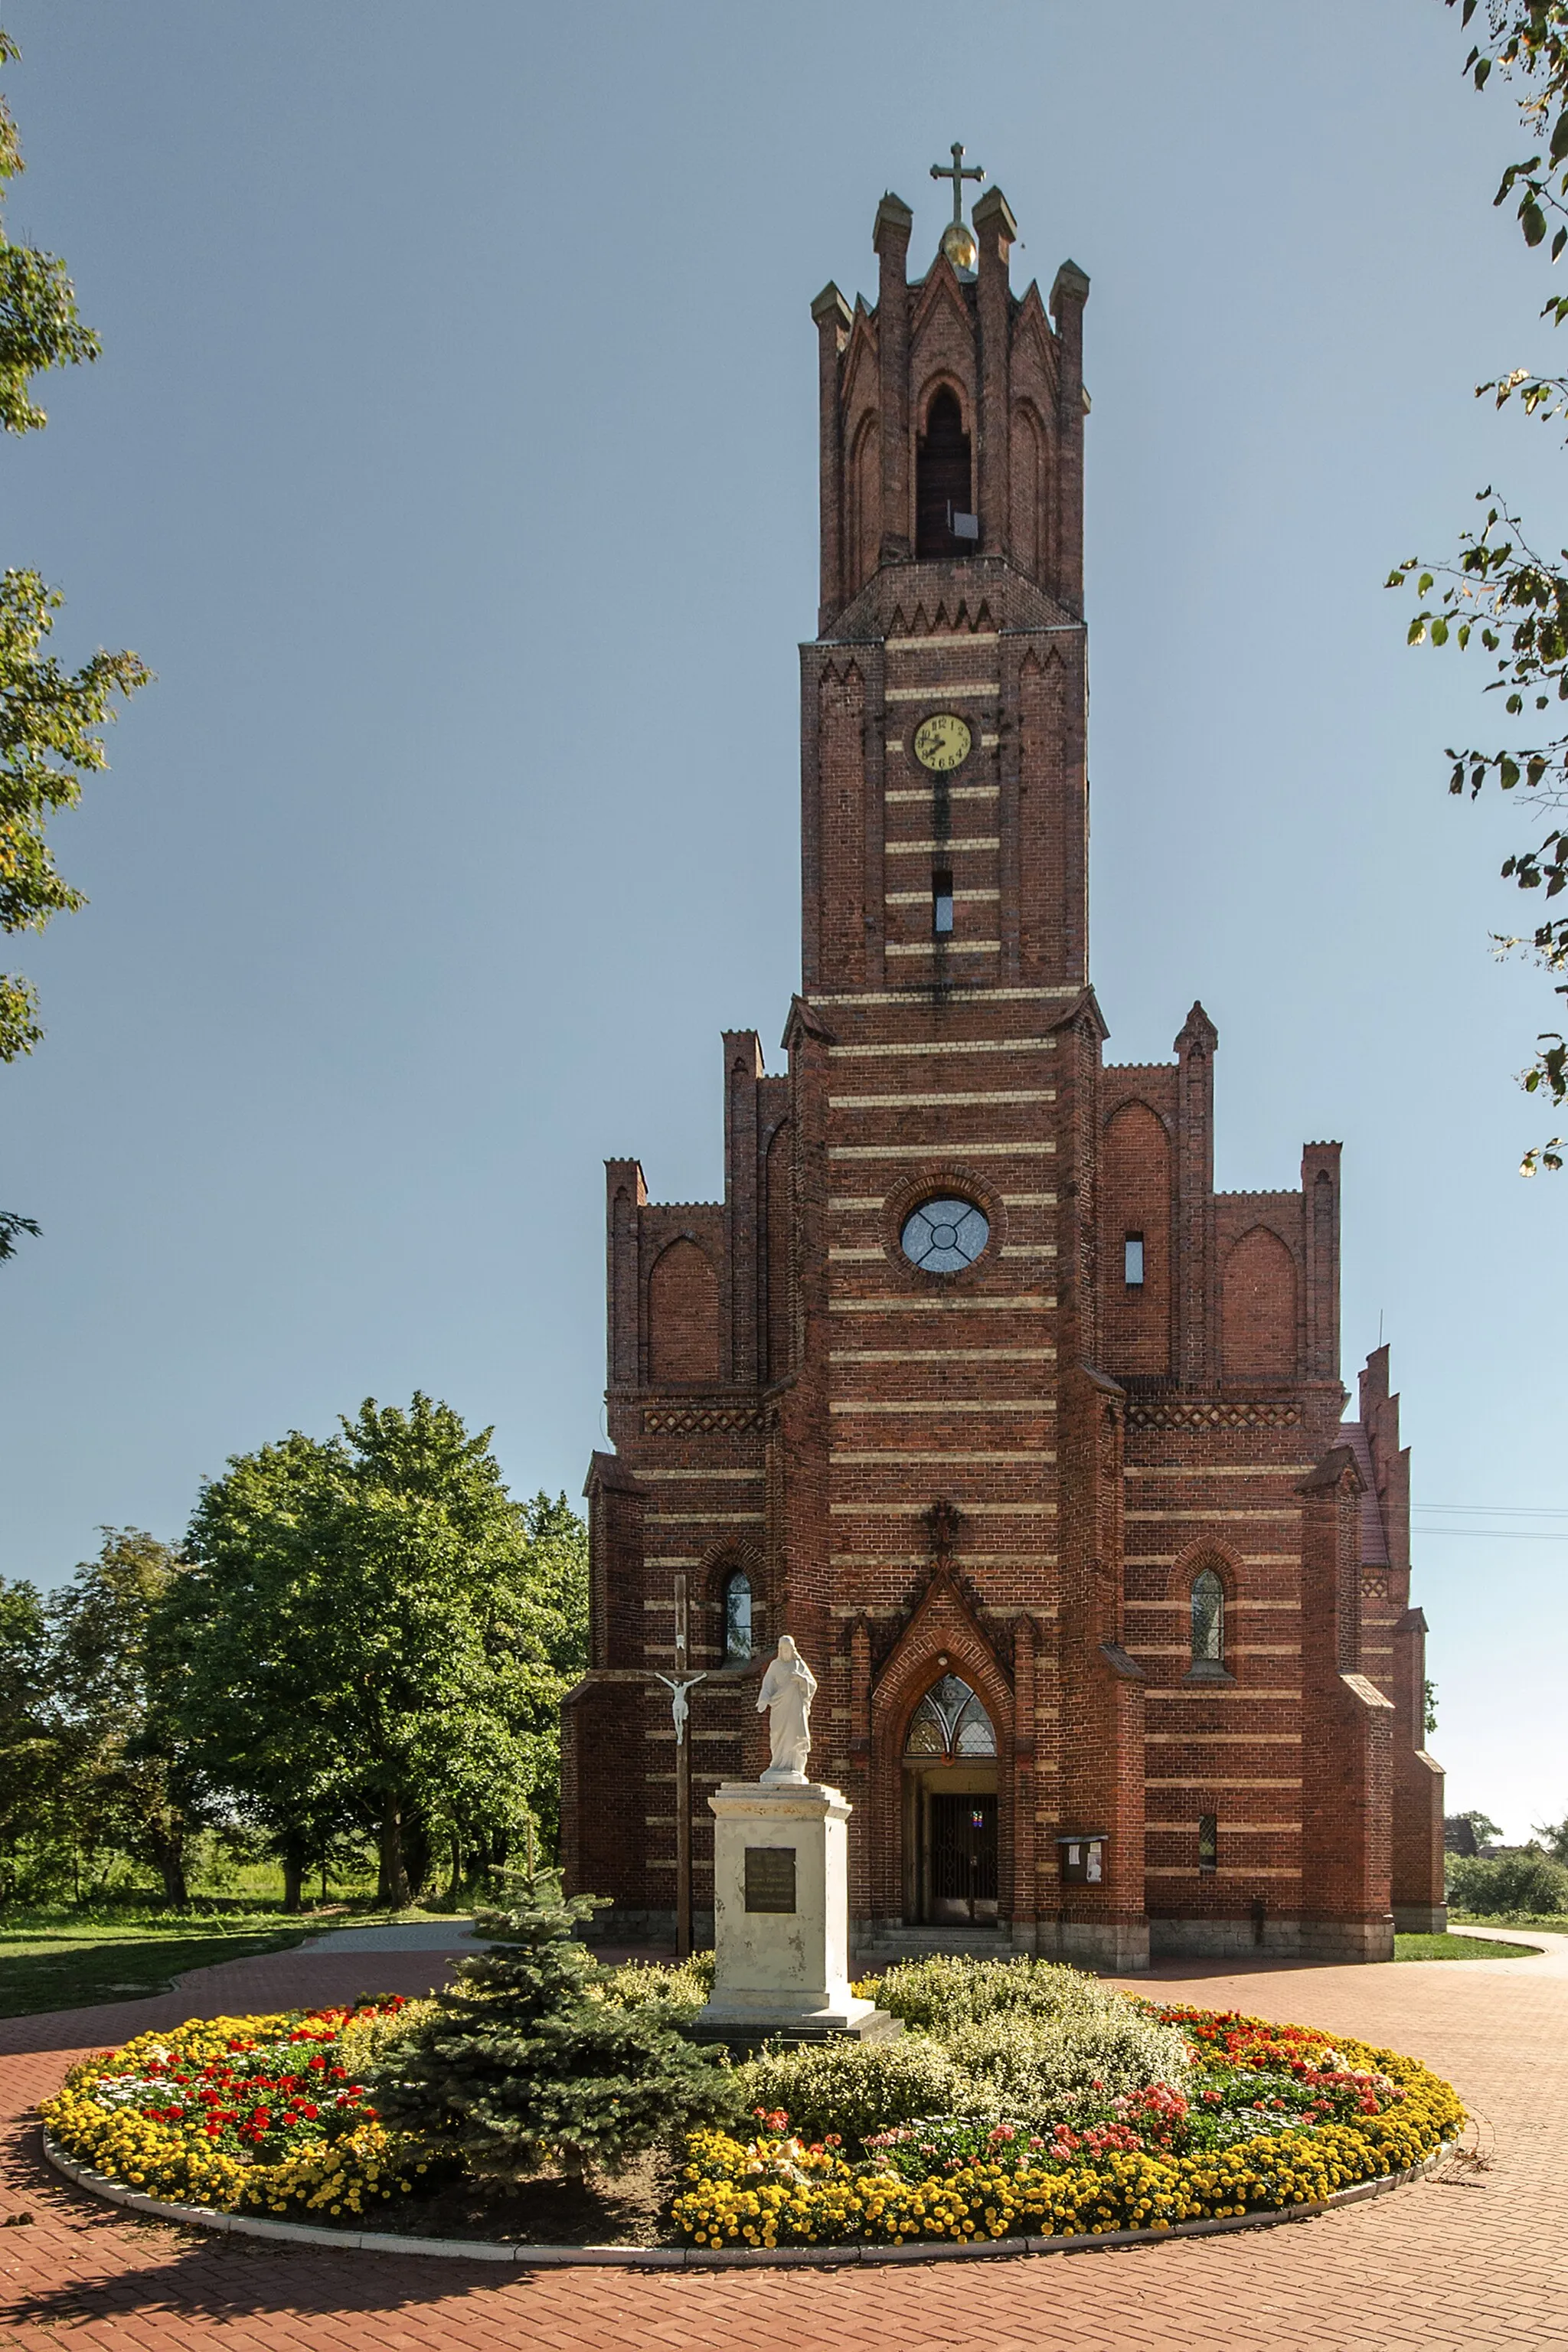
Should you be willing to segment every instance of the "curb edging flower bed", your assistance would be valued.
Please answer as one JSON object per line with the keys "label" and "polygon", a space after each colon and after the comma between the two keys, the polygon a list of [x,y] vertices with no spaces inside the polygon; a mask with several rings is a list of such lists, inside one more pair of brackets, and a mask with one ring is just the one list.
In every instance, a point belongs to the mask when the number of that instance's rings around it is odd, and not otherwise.
{"label": "curb edging flower bed", "polygon": [[1021,2237],[956,2242],[727,2248],[550,2245],[411,2237],[389,2232],[343,2231],[250,2217],[210,2208],[167,2202],[131,2190],[76,2162],[42,2132],[43,2151],[50,2165],[75,2186],[140,2216],[227,2234],[363,2252],[516,2263],[523,2267],[713,2268],[828,2266],[1041,2255],[1134,2245],[1309,2221],[1338,2207],[1385,2194],[1430,2174],[1453,2152],[1454,2142],[1444,2142],[1414,2168],[1350,2185],[1318,2201],[1241,2215],[1180,2222],[1160,2229],[1124,2230],[1059,2237]]}

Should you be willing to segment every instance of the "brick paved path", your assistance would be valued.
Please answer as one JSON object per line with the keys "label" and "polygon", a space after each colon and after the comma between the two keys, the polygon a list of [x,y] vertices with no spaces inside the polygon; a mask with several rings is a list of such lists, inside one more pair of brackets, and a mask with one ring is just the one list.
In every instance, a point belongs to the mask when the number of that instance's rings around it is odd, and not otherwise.
{"label": "brick paved path", "polygon": [[294,1953],[195,1971],[174,1996],[0,2024],[0,2219],[26,2212],[30,2225],[0,2230],[0,2352],[338,2352],[350,2346],[425,2352],[489,2352],[489,2347],[768,2347],[799,2341],[832,2352],[864,2347],[1053,2352],[1059,2347],[1194,2352],[1493,2352],[1493,2347],[1568,2347],[1568,1938],[1542,1961],[1189,1973],[1156,1972],[1164,1995],[1311,2022],[1415,2053],[1454,2080],[1475,2113],[1489,2170],[1412,2188],[1295,2227],[1069,2256],[846,2271],[493,2273],[489,2266],[217,2239],[125,2218],[60,2183],[43,2163],[27,2111],[56,2085],[73,2054],[192,2014],[346,2000],[367,1989],[423,1992],[443,1971],[439,1952]]}

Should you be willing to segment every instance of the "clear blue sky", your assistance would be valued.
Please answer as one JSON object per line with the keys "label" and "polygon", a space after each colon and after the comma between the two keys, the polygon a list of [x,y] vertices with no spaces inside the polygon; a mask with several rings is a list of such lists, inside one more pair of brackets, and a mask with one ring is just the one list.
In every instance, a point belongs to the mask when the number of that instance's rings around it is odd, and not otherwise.
{"label": "clear blue sky", "polygon": [[670,5],[160,0],[10,0],[26,61],[6,78],[30,162],[10,220],[68,259],[106,357],[48,388],[49,432],[0,449],[5,561],[34,562],[68,591],[59,650],[132,644],[160,675],[115,732],[112,770],[56,837],[91,908],[7,956],[42,984],[47,1044],[0,1076],[0,1199],[47,1227],[0,1277],[5,1370],[0,1570],[56,1581],[112,1521],[179,1536],[201,1480],[235,1451],[420,1385],[494,1430],[513,1486],[576,1491],[602,1423],[602,1158],[638,1151],[656,1197],[710,1197],[720,1186],[719,1029],[755,1023],[772,1059],[797,970],[796,641],[815,627],[815,291],[874,287],[871,216],[889,185],[917,208],[916,252],[934,247],[943,209],[927,166],[962,137],[1018,214],[1017,283],[1070,256],[1088,270],[1094,968],[1119,1060],[1163,1056],[1194,995],[1218,1023],[1219,1183],[1293,1185],[1303,1138],[1344,1139],[1346,1373],[1386,1328],[1423,1504],[1485,1507],[1471,1530],[1417,1538],[1452,1806],[1483,1805],[1513,1833],[1568,1811],[1561,1720],[1568,1537],[1563,1349],[1568,1179],[1520,1183],[1512,1167],[1543,1123],[1512,1082],[1553,1002],[1538,974],[1492,961],[1486,940],[1521,913],[1494,870],[1513,828],[1445,794],[1442,746],[1496,722],[1458,660],[1404,652],[1389,564],[1450,541],[1480,483],[1502,478],[1563,538],[1568,456],[1470,395],[1500,367],[1568,358],[1535,321],[1546,275],[1489,199],[1519,140],[1506,92],[1470,93],[1457,17],[1433,0],[1071,5],[1068,0]]}

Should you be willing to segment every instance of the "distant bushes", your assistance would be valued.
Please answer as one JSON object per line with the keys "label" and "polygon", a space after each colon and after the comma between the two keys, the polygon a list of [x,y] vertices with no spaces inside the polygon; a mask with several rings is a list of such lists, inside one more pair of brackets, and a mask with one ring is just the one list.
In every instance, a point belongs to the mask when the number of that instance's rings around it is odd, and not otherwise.
{"label": "distant bushes", "polygon": [[1489,1857],[1449,1854],[1447,1864],[1447,1897],[1453,1907],[1485,1917],[1519,1913],[1549,1916],[1568,1913],[1568,1869],[1543,1853],[1522,1850]]}

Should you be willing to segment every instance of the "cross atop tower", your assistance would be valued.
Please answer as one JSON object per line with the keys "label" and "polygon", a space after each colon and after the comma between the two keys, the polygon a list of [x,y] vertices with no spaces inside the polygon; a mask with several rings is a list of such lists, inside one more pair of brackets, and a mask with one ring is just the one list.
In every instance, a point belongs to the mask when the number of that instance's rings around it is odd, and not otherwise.
{"label": "cross atop tower", "polygon": [[955,142],[951,146],[952,163],[947,166],[934,164],[930,167],[931,176],[936,180],[947,178],[952,182],[953,205],[953,225],[963,226],[962,206],[963,182],[966,180],[983,183],[986,175],[984,167],[964,167],[963,162],[966,150],[963,143]]}

